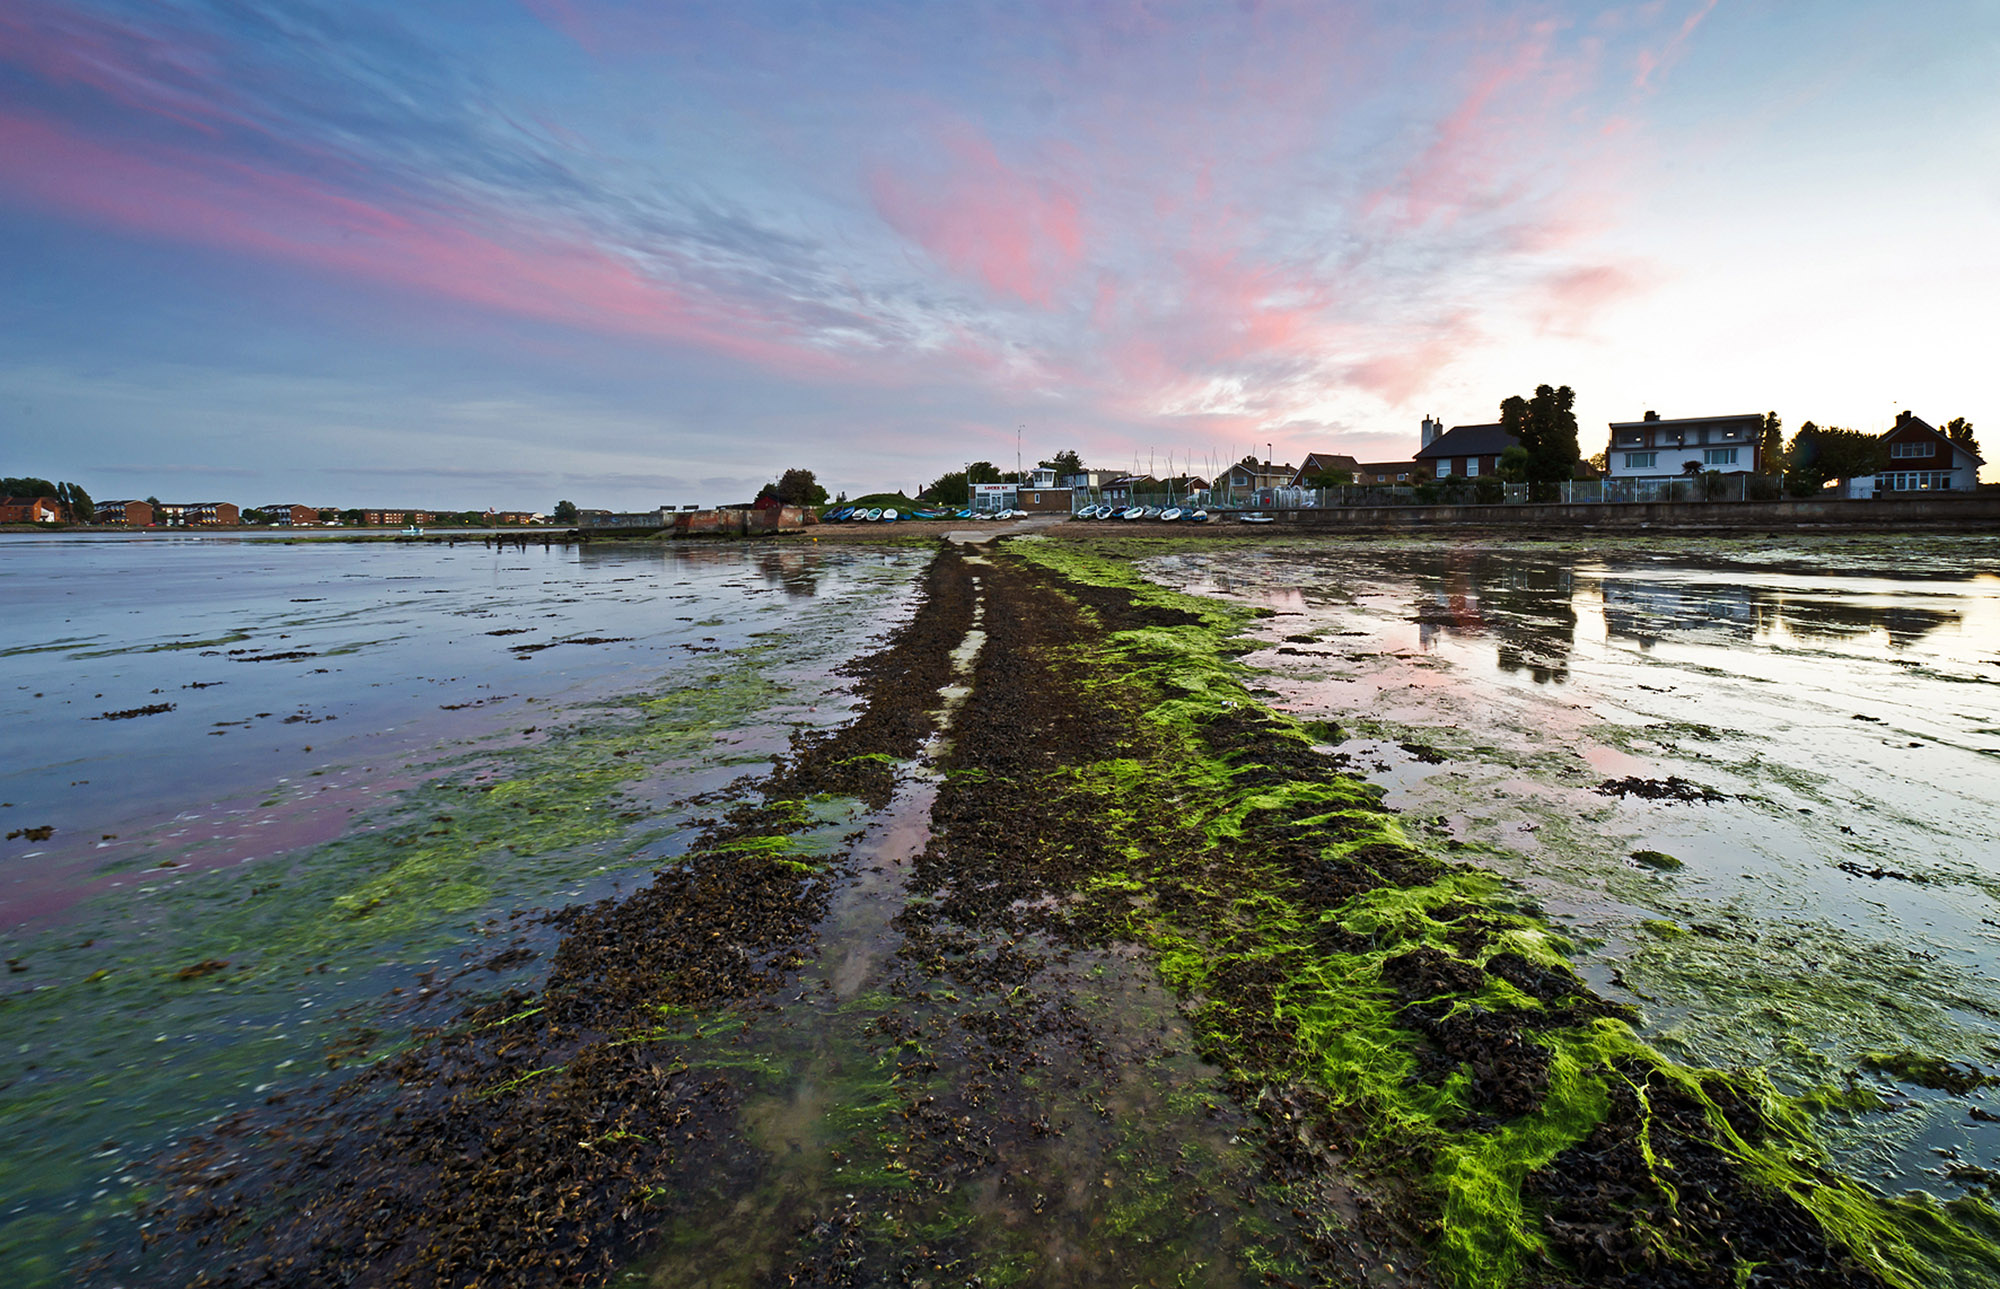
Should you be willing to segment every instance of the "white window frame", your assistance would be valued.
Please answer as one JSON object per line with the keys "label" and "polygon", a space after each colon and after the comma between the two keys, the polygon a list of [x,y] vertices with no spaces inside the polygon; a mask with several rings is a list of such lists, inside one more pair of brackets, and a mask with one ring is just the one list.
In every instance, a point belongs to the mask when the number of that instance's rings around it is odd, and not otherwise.
{"label": "white window frame", "polygon": [[1629,452],[1625,454],[1625,469],[1651,469],[1657,467],[1658,451],[1648,451],[1644,452]]}
{"label": "white window frame", "polygon": [[1891,444],[1890,456],[1897,459],[1920,458],[1928,458],[1936,455],[1936,444],[1932,440],[1923,442],[1898,442]]}
{"label": "white window frame", "polygon": [[1476,456],[1468,459],[1468,464],[1465,473],[1465,477],[1471,478],[1479,476],[1480,471],[1479,460]]}
{"label": "white window frame", "polygon": [[1703,454],[1703,465],[1708,466],[1734,466],[1737,462],[1739,449],[1732,447],[1725,448],[1705,448]]}
{"label": "white window frame", "polygon": [[1445,458],[1439,458],[1435,476],[1440,479],[1452,476],[1451,459]]}

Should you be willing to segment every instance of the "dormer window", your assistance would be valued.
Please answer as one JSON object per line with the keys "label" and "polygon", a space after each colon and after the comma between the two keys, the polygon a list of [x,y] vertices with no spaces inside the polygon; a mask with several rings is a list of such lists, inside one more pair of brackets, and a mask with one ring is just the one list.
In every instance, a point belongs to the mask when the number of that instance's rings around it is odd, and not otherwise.
{"label": "dormer window", "polygon": [[1922,442],[1899,442],[1891,444],[1891,458],[1926,458],[1934,456],[1936,445],[1934,441]]}

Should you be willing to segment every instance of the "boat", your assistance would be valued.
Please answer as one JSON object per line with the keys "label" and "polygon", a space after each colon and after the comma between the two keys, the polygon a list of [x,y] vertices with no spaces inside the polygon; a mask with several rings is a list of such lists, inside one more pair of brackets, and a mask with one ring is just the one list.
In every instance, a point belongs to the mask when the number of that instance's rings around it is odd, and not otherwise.
{"label": "boat", "polygon": [[1275,521],[1273,516],[1251,513],[1240,516],[1240,522],[1252,524],[1269,524]]}
{"label": "boat", "polygon": [[872,522],[882,520],[884,512],[879,508],[870,508],[863,517],[867,521]]}
{"label": "boat", "polygon": [[899,512],[894,508],[884,508],[880,513],[880,518],[886,522],[895,522],[899,517]]}
{"label": "boat", "polygon": [[850,506],[842,506],[827,512],[823,517],[826,522],[838,522],[847,519],[854,509]]}
{"label": "boat", "polygon": [[406,536],[420,537],[424,535],[424,529],[415,525],[405,527],[400,534]]}
{"label": "boat", "polygon": [[1121,518],[1128,521],[1134,521],[1139,520],[1145,517],[1145,507],[1135,506],[1127,509]]}
{"label": "boat", "polygon": [[1174,522],[1180,520],[1184,513],[1180,507],[1171,507],[1161,512],[1159,518],[1165,522]]}
{"label": "boat", "polygon": [[1189,521],[1195,523],[1205,523],[1210,522],[1211,516],[1209,512],[1204,509],[1197,508],[1186,515]]}

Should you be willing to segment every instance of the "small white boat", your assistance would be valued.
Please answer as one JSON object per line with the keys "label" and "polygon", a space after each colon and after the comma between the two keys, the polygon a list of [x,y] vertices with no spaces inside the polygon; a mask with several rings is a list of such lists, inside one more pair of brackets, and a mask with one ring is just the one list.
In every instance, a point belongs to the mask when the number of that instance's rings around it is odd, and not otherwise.
{"label": "small white boat", "polygon": [[412,525],[403,529],[401,535],[408,536],[424,536],[424,529],[418,526]]}
{"label": "small white boat", "polygon": [[1144,507],[1134,506],[1128,508],[1121,517],[1125,520],[1130,521],[1135,521],[1144,518],[1145,514]]}
{"label": "small white boat", "polygon": [[870,508],[863,517],[867,521],[879,521],[883,515],[883,511],[879,508]]}
{"label": "small white boat", "polygon": [[1211,516],[1207,510],[1198,508],[1189,513],[1187,517],[1190,522],[1197,523],[1205,523],[1210,522]]}
{"label": "small white boat", "polygon": [[886,508],[881,511],[881,520],[891,522],[898,520],[898,511],[894,508]]}
{"label": "small white boat", "polygon": [[1273,516],[1252,513],[1240,516],[1240,522],[1252,524],[1269,524],[1275,521]]}
{"label": "small white boat", "polygon": [[1163,522],[1174,522],[1180,520],[1184,513],[1180,507],[1172,507],[1162,511],[1159,517]]}

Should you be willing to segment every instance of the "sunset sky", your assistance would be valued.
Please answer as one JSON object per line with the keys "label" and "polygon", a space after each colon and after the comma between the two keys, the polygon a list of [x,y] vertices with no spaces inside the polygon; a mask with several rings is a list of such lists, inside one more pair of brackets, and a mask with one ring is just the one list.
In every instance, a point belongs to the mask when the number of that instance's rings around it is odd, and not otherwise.
{"label": "sunset sky", "polygon": [[1936,424],[1964,415],[2000,453],[2000,5],[1990,0],[1656,0],[1633,4],[920,2],[483,0],[479,3],[3,1],[0,35],[0,473],[75,479],[99,496],[545,508],[740,501],[786,466],[808,466],[832,489],[914,488],[969,459],[1034,460],[1068,447],[1109,468],[1323,452],[1407,458],[1425,413],[1452,423],[1493,419],[1500,399],[1544,383],[1573,385],[1588,452],[1611,420],[1759,411],[1878,431],[1904,406]]}

